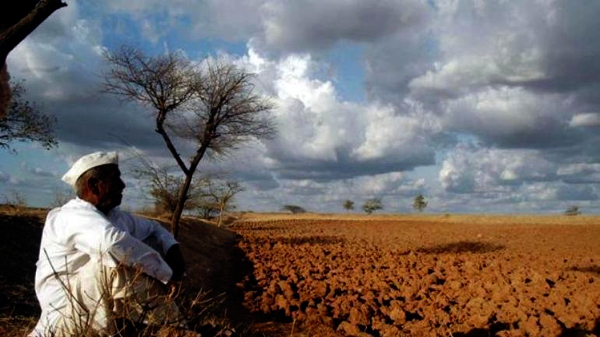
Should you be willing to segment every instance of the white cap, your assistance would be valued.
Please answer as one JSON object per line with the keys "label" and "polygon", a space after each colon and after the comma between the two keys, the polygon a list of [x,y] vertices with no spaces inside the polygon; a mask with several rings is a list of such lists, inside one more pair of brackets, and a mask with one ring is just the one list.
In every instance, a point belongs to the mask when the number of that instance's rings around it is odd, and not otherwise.
{"label": "white cap", "polygon": [[75,162],[69,170],[62,178],[63,181],[72,186],[74,186],[78,178],[84,173],[88,170],[95,167],[108,164],[118,164],[118,156],[117,152],[95,152],[90,154],[89,154],[82,157]]}

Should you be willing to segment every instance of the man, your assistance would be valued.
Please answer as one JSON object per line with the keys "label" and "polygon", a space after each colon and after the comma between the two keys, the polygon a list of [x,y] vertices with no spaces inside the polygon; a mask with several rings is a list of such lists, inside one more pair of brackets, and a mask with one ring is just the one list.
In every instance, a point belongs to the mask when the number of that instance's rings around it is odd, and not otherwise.
{"label": "man", "polygon": [[39,337],[54,336],[76,336],[85,334],[114,335],[117,328],[115,322],[124,317],[138,322],[176,325],[183,323],[175,303],[163,300],[170,286],[177,284],[183,277],[185,266],[178,243],[170,233],[156,222],[134,216],[118,209],[125,185],[121,179],[116,152],[95,152],[79,159],[61,179],[74,187],[77,197],[64,205],[49,212],[43,231],[35,282],[36,293],[42,309],[41,317],[31,336]]}

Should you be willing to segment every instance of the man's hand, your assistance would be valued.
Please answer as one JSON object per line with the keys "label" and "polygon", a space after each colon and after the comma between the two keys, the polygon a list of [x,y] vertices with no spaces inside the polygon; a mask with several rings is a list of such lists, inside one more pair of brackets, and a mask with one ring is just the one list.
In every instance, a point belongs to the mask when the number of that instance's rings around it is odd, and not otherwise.
{"label": "man's hand", "polygon": [[174,244],[176,245],[171,246],[167,252],[165,259],[167,263],[171,268],[173,270],[173,274],[171,278],[171,282],[181,282],[185,272],[186,267],[185,266],[185,262],[182,255],[179,244]]}

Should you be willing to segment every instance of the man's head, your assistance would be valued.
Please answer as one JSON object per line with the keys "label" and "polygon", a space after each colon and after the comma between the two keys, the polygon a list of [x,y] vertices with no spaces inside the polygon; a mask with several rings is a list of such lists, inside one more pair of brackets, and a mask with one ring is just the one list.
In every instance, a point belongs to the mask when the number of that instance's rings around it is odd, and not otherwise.
{"label": "man's head", "polygon": [[116,152],[97,152],[81,157],[61,179],[73,186],[78,197],[91,203],[105,214],[112,209],[120,204],[122,199],[122,191],[126,187],[120,177],[120,172],[118,166],[118,158]]}

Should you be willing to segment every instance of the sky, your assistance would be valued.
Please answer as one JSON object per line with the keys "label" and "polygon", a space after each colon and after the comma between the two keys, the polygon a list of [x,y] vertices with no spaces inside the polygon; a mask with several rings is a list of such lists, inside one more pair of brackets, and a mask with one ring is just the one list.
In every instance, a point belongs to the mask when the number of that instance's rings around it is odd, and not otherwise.
{"label": "sky", "polygon": [[175,164],[154,128],[150,111],[99,92],[103,73],[108,68],[102,54],[127,43],[154,56],[178,50],[194,61],[212,58],[226,60],[254,74],[255,92],[270,98],[276,105],[271,114],[279,133],[272,139],[251,141],[226,157],[203,161],[199,173],[223,172],[246,188],[235,199],[238,210],[279,211],[283,205],[293,204],[315,212],[344,212],[342,205],[346,198],[355,201],[357,213],[364,201],[375,196],[383,199],[384,213],[411,212],[414,197],[423,193],[429,204],[426,211],[449,213],[561,213],[571,206],[579,206],[583,213],[600,213],[600,38],[600,1],[530,0],[516,2],[501,0],[294,0],[176,0],[84,1],[66,0],[69,6],[56,12],[9,55],[8,66],[12,79],[24,79],[29,98],[57,120],[56,133],[60,146],[48,151],[35,144],[14,144],[16,153],[0,149],[0,194],[8,198],[17,190],[30,205],[52,207],[69,188],[59,179],[81,155],[100,150],[119,150],[126,188],[124,208],[137,209],[150,203],[146,184],[133,176],[134,151],[153,162]]}

